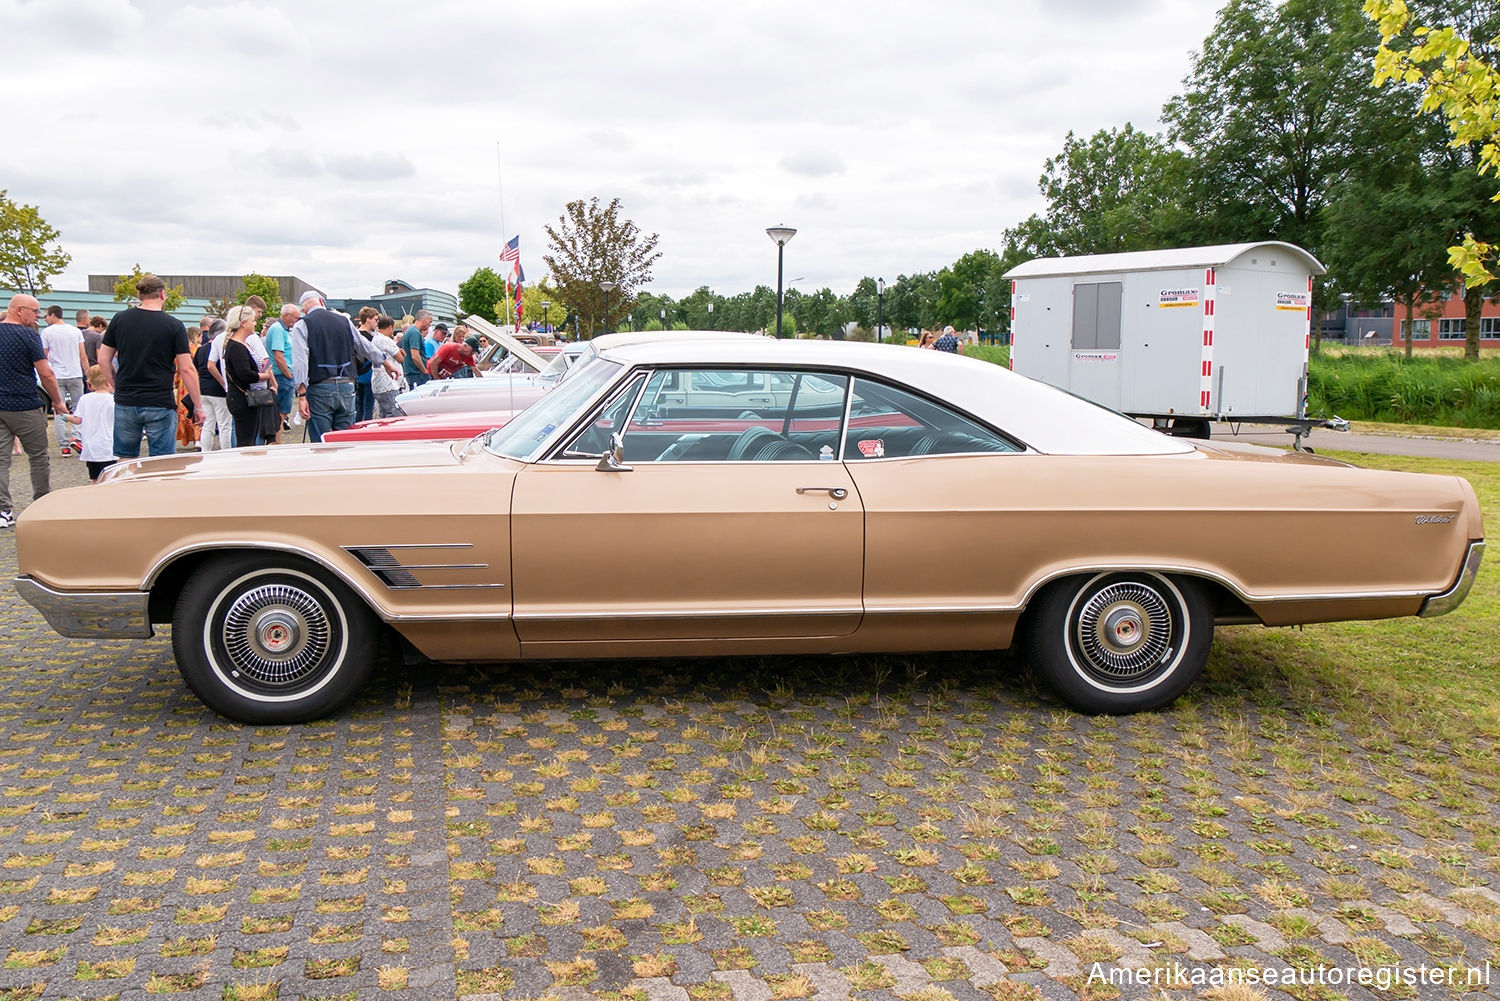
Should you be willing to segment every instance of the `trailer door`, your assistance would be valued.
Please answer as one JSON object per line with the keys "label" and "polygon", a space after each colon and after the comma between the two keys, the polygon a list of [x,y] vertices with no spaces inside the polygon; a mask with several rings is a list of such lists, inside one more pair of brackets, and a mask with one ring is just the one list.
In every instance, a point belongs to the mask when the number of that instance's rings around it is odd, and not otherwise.
{"label": "trailer door", "polygon": [[1116,410],[1122,405],[1120,362],[1123,282],[1074,283],[1073,297],[1072,349],[1070,355],[1070,389],[1078,395]]}

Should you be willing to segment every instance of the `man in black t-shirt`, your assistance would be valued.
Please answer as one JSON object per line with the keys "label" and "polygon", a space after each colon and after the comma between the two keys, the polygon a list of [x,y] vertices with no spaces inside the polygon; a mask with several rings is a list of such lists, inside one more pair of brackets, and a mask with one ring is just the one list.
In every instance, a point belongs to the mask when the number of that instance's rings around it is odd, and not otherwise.
{"label": "man in black t-shirt", "polygon": [[197,374],[189,351],[186,329],[182,323],[165,311],[165,283],[158,276],[146,274],[135,285],[141,304],[116,314],[103,335],[98,355],[99,364],[107,382],[112,382],[115,399],[114,454],[121,459],[139,458],[142,435],[146,436],[149,456],[175,454],[178,416],[173,381],[174,374],[182,380],[200,423],[203,410]]}

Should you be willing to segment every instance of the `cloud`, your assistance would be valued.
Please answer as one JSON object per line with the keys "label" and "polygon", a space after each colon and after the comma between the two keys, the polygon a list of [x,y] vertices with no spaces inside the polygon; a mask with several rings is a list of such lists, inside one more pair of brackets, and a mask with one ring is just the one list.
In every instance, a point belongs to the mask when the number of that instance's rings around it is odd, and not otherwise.
{"label": "cloud", "polygon": [[779,160],[779,167],[791,173],[811,177],[817,177],[844,173],[847,169],[842,159],[831,153],[812,151],[805,151],[787,156]]}
{"label": "cloud", "polygon": [[[845,293],[861,275],[913,273],[943,266],[976,246],[997,246],[1005,229],[1043,207],[1035,180],[1069,128],[1081,136],[1128,121],[1149,129],[1189,68],[1189,53],[1210,30],[1218,0],[948,0],[941,17],[913,16],[909,5],[775,0],[740,7],[667,0],[640,9],[594,0],[501,6],[472,0],[425,0],[421,37],[410,36],[410,3],[389,0],[0,0],[0,24],[61,70],[47,74],[35,58],[0,63],[0,87],[62,130],[63,150],[40,155],[17,145],[0,154],[0,175],[12,198],[39,205],[75,261],[56,287],[79,288],[87,274],[124,270],[137,260],[159,271],[291,272],[331,291],[368,292],[390,275],[449,290],[519,233],[528,275],[540,274],[545,232],[571,198],[621,197],[626,216],[662,241],[654,291],[677,295],[705,284],[729,293],[774,282],[774,251],[763,230],[781,221],[800,229],[786,253],[789,273]],[[446,38],[440,53],[422,39]]]}
{"label": "cloud", "polygon": [[415,175],[416,169],[411,160],[399,153],[383,153],[339,155],[327,158],[328,168],[333,175],[343,180],[354,181],[379,181],[409,178]]}
{"label": "cloud", "polygon": [[634,144],[628,135],[617,129],[593,129],[586,134],[587,140],[599,148],[623,152],[631,149]]}

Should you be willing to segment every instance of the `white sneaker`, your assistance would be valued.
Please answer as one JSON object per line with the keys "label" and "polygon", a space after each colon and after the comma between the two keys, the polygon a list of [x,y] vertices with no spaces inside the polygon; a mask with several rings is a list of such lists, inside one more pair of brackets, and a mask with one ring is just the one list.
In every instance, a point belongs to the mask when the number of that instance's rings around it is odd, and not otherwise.
{"label": "white sneaker", "polygon": [[9,510],[0,512],[0,528],[13,528],[16,522],[14,512]]}

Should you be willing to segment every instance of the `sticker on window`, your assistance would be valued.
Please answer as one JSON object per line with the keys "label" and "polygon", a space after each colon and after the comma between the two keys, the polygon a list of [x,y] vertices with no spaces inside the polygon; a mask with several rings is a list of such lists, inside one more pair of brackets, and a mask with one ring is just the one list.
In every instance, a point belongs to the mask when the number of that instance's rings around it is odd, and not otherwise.
{"label": "sticker on window", "polygon": [[864,439],[857,443],[858,450],[866,457],[880,458],[885,456],[885,448],[883,439]]}
{"label": "sticker on window", "polygon": [[825,445],[820,448],[819,457],[820,461],[834,461],[835,456],[832,447],[828,445]]}

